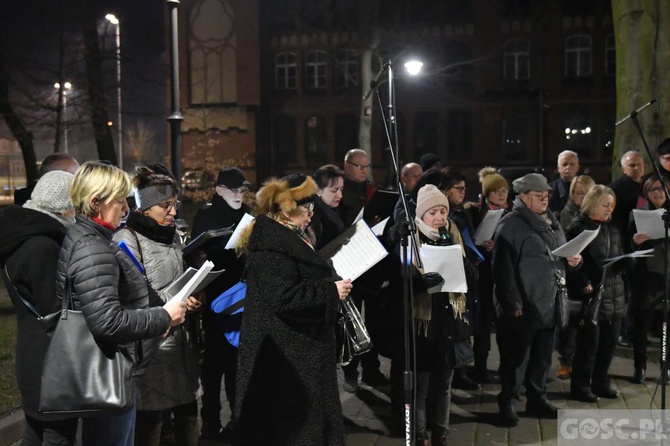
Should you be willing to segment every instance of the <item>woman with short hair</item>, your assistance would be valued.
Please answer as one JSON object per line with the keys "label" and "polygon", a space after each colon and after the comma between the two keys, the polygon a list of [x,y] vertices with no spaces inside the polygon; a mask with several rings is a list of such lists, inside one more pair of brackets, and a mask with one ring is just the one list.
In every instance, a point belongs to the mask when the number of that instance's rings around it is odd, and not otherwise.
{"label": "woman with short hair", "polygon": [[[151,294],[144,276],[130,258],[117,247],[112,240],[112,234],[120,225],[128,210],[126,198],[132,188],[132,183],[127,174],[115,166],[98,162],[85,162],[75,174],[70,191],[70,196],[77,212],[76,223],[69,227],[60,252],[57,274],[57,294],[62,300],[71,292],[76,309],[81,310],[95,339],[100,342],[127,348],[137,354],[137,347],[129,344],[166,335],[169,328],[181,324],[184,320],[186,307],[184,302],[170,302],[165,305],[155,293]],[[82,437],[82,445],[111,446],[132,446],[134,442],[135,407],[121,414],[84,418]],[[141,374],[141,366],[136,363],[135,375]]]}
{"label": "woman with short hair", "polygon": [[317,186],[314,211],[310,225],[316,239],[316,250],[320,249],[344,232],[344,224],[337,209],[342,198],[345,172],[335,165],[324,165],[316,170],[312,176]]}

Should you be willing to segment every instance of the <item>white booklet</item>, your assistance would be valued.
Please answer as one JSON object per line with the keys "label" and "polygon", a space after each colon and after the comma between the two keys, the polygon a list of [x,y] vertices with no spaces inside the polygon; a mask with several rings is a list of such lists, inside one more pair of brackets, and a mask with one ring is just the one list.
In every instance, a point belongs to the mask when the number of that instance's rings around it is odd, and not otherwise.
{"label": "white booklet", "polygon": [[633,209],[633,215],[638,233],[643,233],[648,235],[652,239],[660,239],[664,238],[665,234],[664,224],[662,218],[665,211],[664,209],[650,210],[645,210]]}
{"label": "white booklet", "polygon": [[[173,283],[164,291],[171,296],[175,296],[199,270],[190,266],[185,272],[172,282]],[[197,286],[193,292],[193,293],[197,293],[201,291],[211,283],[215,279],[225,271],[225,268],[217,271],[211,270]]]}
{"label": "white booklet", "polygon": [[552,254],[558,257],[562,257],[566,258],[573,257],[581,253],[596,237],[600,229],[600,228],[593,230],[585,230],[573,239],[552,251]]}
{"label": "white booklet", "polygon": [[636,258],[653,257],[654,248],[650,248],[652,249],[634,251],[628,254],[626,254],[607,259],[604,261],[607,262],[603,264],[603,268],[608,267],[613,264],[619,260],[626,258]]}
{"label": "white booklet", "polygon": [[482,221],[475,232],[474,236],[475,240],[474,239],[475,245],[480,246],[484,242],[492,239],[497,225],[501,218],[503,214],[504,210],[499,208],[498,210],[489,210],[485,215]]}
{"label": "white booklet", "polygon": [[387,252],[369,227],[363,220],[359,220],[358,222],[319,251],[319,255],[325,259],[330,259],[335,272],[344,279],[348,279],[355,280],[389,254]]}
{"label": "white booklet", "polygon": [[227,243],[224,249],[234,249],[239,239],[241,233],[243,229],[247,227],[255,218],[246,212],[245,214],[235,228],[233,233]]}
{"label": "white booklet", "polygon": [[192,295],[195,291],[200,283],[207,277],[209,273],[214,267],[214,263],[208,260],[207,260],[188,281],[170,300],[175,300],[186,301],[188,297]]}
{"label": "white booklet", "polygon": [[423,244],[420,249],[420,253],[424,268],[425,273],[432,272],[436,272],[440,274],[444,280],[443,283],[428,290],[429,293],[444,292],[467,292],[467,283],[464,269],[463,252],[460,245],[438,246]]}

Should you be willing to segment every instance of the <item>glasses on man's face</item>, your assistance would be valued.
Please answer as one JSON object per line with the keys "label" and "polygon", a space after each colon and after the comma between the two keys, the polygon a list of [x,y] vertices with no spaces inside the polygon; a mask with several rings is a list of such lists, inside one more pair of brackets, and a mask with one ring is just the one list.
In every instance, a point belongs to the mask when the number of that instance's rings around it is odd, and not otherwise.
{"label": "glasses on man's face", "polygon": [[547,192],[543,193],[536,193],[528,192],[527,194],[530,196],[537,198],[542,201],[550,199],[551,193]]}
{"label": "glasses on man's face", "polygon": [[370,168],[371,164],[360,164],[354,163],[350,161],[347,161],[347,165],[348,164],[355,166],[357,169],[362,171]]}
{"label": "glasses on man's face", "polygon": [[173,207],[175,211],[179,209],[181,205],[181,201],[176,200],[178,201],[168,201],[158,204],[158,206],[162,208],[164,211],[169,212]]}
{"label": "glasses on man's face", "polygon": [[460,192],[464,192],[466,190],[466,186],[452,186],[451,188],[456,190]]}
{"label": "glasses on man's face", "polygon": [[219,187],[223,187],[223,188],[228,190],[234,194],[235,195],[243,195],[247,193],[249,189],[246,187],[235,188],[235,189],[227,187],[227,186],[222,185]]}

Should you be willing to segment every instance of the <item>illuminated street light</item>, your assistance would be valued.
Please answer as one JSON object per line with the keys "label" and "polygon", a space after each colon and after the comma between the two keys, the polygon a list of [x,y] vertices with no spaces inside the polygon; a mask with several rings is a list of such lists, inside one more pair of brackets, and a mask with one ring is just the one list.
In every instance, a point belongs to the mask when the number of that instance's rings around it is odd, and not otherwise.
{"label": "illuminated street light", "polygon": [[118,164],[119,168],[123,169],[123,145],[122,122],[122,101],[121,78],[120,35],[120,22],[114,14],[108,14],[104,17],[108,22],[115,26],[116,48],[117,70],[117,112],[118,130],[117,128],[118,136]]}
{"label": "illuminated street light", "polygon": [[[61,122],[59,124],[62,126],[63,130],[64,153],[68,153],[68,136],[67,113],[67,95],[68,91],[72,89],[72,84],[69,82],[65,82],[62,86],[62,103],[63,107],[62,110],[62,114],[60,118]],[[61,90],[61,85],[58,81],[54,84],[54,88],[59,91]],[[65,124],[62,122],[65,121]]]}
{"label": "illuminated street light", "polygon": [[404,66],[408,74],[414,76],[418,75],[421,71],[423,64],[421,61],[415,60],[410,60],[404,64]]}

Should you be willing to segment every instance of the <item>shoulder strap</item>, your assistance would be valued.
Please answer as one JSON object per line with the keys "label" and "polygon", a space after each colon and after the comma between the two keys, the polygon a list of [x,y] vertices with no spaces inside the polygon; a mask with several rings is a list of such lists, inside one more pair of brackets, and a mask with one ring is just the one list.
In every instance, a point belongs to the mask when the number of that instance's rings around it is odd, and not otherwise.
{"label": "shoulder strap", "polygon": [[123,230],[124,229],[128,230],[134,237],[136,241],[137,245],[137,247],[140,258],[139,260],[142,265],[144,265],[142,250],[139,238],[138,237],[136,231],[131,228],[127,227],[129,226],[124,226]]}
{"label": "shoulder strap", "polygon": [[42,316],[39,312],[36,307],[22,297],[13,283],[8,273],[6,264],[3,269],[3,277],[7,286],[8,291],[11,296],[21,301],[37,318],[41,318]]}

